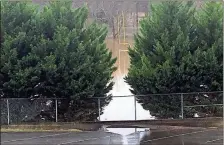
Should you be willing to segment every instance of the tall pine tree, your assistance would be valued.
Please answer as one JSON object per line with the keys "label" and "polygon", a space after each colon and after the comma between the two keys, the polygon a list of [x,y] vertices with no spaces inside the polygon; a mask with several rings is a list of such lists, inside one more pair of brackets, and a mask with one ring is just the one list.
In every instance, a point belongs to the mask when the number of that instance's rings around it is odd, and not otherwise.
{"label": "tall pine tree", "polygon": [[[106,95],[112,88],[113,84],[112,79],[112,74],[116,69],[114,66],[116,59],[113,59],[110,51],[106,48],[105,40],[107,33],[107,27],[96,23],[88,24],[86,22],[88,15],[88,10],[86,6],[74,9],[71,1],[52,1],[41,9],[33,4],[26,2],[5,2],[2,6],[2,21],[4,30],[2,46],[3,52],[1,56],[1,74],[6,79],[1,82],[1,88],[3,97],[22,98],[66,98],[61,100],[58,106],[59,118],[64,121],[83,120],[92,120],[97,118],[98,114],[97,103],[97,99],[90,99],[93,97],[107,97],[107,99],[101,99],[101,108],[107,105],[111,99],[111,95]],[[53,104],[51,112],[55,112],[53,109],[55,104]]]}
{"label": "tall pine tree", "polygon": [[[218,78],[222,73],[220,67],[221,63],[217,61],[217,57],[222,58],[217,55],[217,51],[221,52],[222,51],[221,47],[217,47],[219,44],[220,38],[210,43],[215,45],[211,47],[207,47],[204,42],[209,41],[204,38],[211,39],[206,37],[213,32],[223,31],[217,25],[222,25],[222,15],[216,14],[216,18],[211,18],[211,16],[197,17],[193,3],[189,2],[185,3],[181,2],[163,2],[160,4],[152,7],[152,14],[141,21],[140,33],[135,36],[135,45],[133,49],[129,49],[129,54],[131,58],[131,64],[128,75],[126,78],[127,83],[129,83],[132,88],[132,93],[137,95],[148,94],[159,94],[180,93],[204,91],[201,87],[201,85],[207,85],[210,89],[206,91],[219,91],[222,87],[222,79]],[[138,101],[145,109],[150,110],[151,115],[161,118],[178,118],[181,114],[180,105],[180,96],[174,95],[151,95],[143,97],[137,97]],[[203,25],[198,22],[199,18],[212,20],[212,23],[217,24],[214,26],[209,33],[206,29],[209,24]],[[186,99],[187,105],[194,104],[199,101],[203,104],[204,100],[197,100],[195,96],[193,97],[185,96],[190,99]],[[185,114],[189,117],[193,117],[195,111],[187,111]],[[220,3],[213,7],[220,11]],[[196,111],[203,112],[203,109],[201,109]],[[203,31],[207,34],[203,34],[199,31]]]}

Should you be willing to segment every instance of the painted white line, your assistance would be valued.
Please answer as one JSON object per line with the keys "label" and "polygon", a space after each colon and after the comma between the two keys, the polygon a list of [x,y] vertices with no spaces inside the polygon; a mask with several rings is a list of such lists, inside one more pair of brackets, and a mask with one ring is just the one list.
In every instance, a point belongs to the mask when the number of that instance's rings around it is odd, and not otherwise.
{"label": "painted white line", "polygon": [[70,134],[68,133],[58,133],[60,134],[55,134],[40,136],[34,137],[19,139],[13,140],[9,140],[1,142],[2,143],[7,143],[11,142],[22,141],[34,139],[43,138],[47,137],[56,136],[67,134]]}
{"label": "painted white line", "polygon": [[188,135],[194,134],[201,133],[208,131],[211,131],[211,128],[210,130],[206,130],[193,132],[181,134],[170,136],[163,137],[150,140],[142,141],[143,143],[146,142],[150,142],[159,140],[171,138],[176,137]]}
{"label": "painted white line", "polygon": [[96,138],[91,138],[80,140],[67,142],[58,144],[58,145],[62,145],[74,143],[86,141],[95,140],[109,137],[112,137],[113,135],[109,136],[107,136]]}
{"label": "painted white line", "polygon": [[204,143],[211,143],[216,141],[223,140],[223,138],[219,138],[221,139],[210,140]]}

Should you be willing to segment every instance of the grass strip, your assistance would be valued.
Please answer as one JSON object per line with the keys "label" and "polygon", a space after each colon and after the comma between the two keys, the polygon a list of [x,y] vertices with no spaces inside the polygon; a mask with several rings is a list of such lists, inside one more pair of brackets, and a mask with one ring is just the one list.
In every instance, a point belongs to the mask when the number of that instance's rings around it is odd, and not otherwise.
{"label": "grass strip", "polygon": [[77,129],[50,129],[36,128],[1,128],[1,132],[3,133],[4,132],[81,132],[81,130]]}

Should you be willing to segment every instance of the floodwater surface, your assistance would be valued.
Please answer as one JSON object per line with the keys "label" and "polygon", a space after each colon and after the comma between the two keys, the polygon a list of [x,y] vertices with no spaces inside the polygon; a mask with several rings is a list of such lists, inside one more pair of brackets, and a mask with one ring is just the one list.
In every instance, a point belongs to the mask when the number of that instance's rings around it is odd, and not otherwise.
{"label": "floodwater surface", "polygon": [[[127,74],[130,63],[130,61],[128,53],[128,45],[132,46],[134,42],[130,39],[126,42],[130,45],[120,44],[119,45],[119,41],[115,39],[108,39],[106,40],[107,46],[112,53],[112,57],[117,57],[116,67],[118,68],[116,72],[113,73],[114,78],[113,80],[115,83],[113,88],[110,93],[114,96],[129,96],[129,97],[113,97],[113,99],[108,106],[104,108],[104,112],[101,116],[100,118],[102,121],[109,120],[135,120],[135,101],[133,96],[130,97],[132,94],[130,91],[130,87],[126,82],[125,84],[124,78]],[[149,119],[153,119],[155,118],[151,116],[149,111],[148,110],[144,110],[140,104],[136,102],[136,119],[138,120]]]}

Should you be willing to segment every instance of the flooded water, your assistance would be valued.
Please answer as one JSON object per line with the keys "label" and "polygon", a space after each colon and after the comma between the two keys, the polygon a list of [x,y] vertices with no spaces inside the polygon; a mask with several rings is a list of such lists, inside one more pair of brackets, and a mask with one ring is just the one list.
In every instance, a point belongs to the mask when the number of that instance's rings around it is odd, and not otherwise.
{"label": "flooded water", "polygon": [[[107,39],[106,43],[113,55],[113,57],[117,57],[117,60],[116,65],[118,69],[117,70],[113,75],[115,84],[112,91],[110,93],[114,96],[125,96],[132,95],[130,91],[130,86],[126,83],[124,82],[124,78],[126,74],[127,76],[129,65],[130,65],[130,61],[128,53],[128,46],[133,45],[133,41],[129,40],[125,41],[130,45],[119,44],[118,40],[111,39]],[[121,97],[114,97],[113,99],[107,107],[105,107],[103,116],[102,114],[101,116],[101,120],[135,120],[135,112],[134,101],[134,97],[125,97],[127,98]],[[141,105],[137,103],[136,106],[136,118],[137,120],[148,119],[153,119],[155,118],[151,116],[149,111],[144,110]]]}

